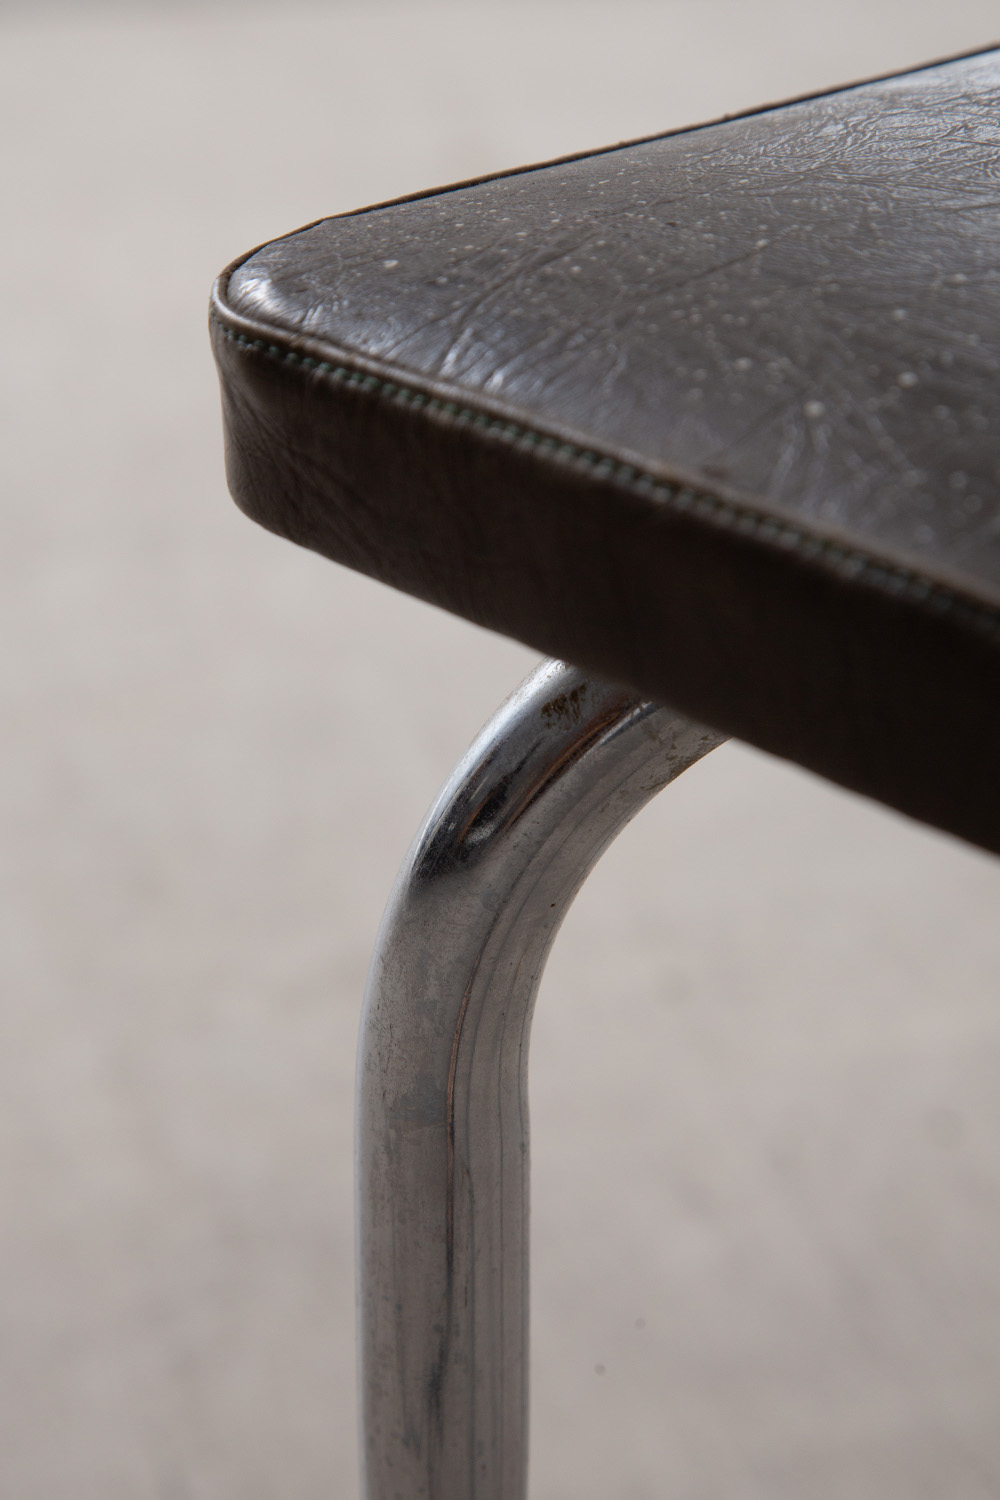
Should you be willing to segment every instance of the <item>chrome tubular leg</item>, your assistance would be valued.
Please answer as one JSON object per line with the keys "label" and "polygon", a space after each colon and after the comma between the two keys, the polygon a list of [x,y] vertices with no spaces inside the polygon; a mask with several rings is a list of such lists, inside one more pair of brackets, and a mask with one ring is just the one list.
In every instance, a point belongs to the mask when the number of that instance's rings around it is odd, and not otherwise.
{"label": "chrome tubular leg", "polygon": [[721,735],[570,667],[545,662],[501,709],[460,764],[415,841],[392,894],[377,943],[364,1010],[359,1061],[359,1245],[364,1491],[367,1500],[524,1500],[526,1479],[527,1353],[527,1044],[534,997],[553,936],[587,873],[618,832],[654,794],[723,739]]}

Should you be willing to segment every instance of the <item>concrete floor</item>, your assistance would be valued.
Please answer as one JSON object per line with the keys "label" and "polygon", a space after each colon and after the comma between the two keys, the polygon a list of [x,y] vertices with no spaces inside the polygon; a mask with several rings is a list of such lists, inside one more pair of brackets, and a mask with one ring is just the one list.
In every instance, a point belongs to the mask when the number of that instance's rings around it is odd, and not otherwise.
{"label": "concrete floor", "polygon": [[[410,5],[2,8],[0,27],[4,322],[0,619],[0,1497],[10,1500],[348,1500],[355,1496],[350,1092],[359,994],[383,899],[412,831],[453,760],[534,655],[299,552],[250,526],[226,499],[204,309],[211,275],[243,248],[316,216],[437,182],[673,125],[987,42],[1000,21],[986,0],[843,0],[827,10],[786,0]],[[533,1500],[980,1500],[1000,1495],[1000,925],[1000,864],[734,745],[694,770],[626,833],[582,895],[550,966],[535,1029]]]}

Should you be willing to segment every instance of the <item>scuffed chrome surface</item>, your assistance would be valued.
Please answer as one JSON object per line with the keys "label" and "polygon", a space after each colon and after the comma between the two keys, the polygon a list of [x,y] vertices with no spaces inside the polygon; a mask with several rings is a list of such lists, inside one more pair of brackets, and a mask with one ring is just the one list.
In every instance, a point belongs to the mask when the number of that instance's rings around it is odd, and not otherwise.
{"label": "scuffed chrome surface", "polygon": [[527,1046],[534,999],[551,942],[579,886],[608,843],[655,793],[723,740],[724,736],[572,668],[548,661],[506,703],[470,750],[432,809],[401,871],[380,930],[365,1003],[359,1061],[359,1251],[365,1493],[368,1500],[516,1500],[525,1493],[527,1381]]}

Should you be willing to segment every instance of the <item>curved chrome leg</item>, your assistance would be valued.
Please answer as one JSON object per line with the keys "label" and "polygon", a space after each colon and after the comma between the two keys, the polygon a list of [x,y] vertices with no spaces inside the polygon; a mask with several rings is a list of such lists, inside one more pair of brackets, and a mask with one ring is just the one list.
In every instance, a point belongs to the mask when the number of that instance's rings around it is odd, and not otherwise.
{"label": "curved chrome leg", "polygon": [[551,941],[579,886],[608,843],[653,795],[725,737],[562,664],[547,662],[508,700],[457,768],[414,843],[388,904],[372,965],[362,1024],[359,1064],[359,1243],[363,1453],[366,1500],[523,1500],[526,1480],[527,1336],[527,1043],[534,998]]}

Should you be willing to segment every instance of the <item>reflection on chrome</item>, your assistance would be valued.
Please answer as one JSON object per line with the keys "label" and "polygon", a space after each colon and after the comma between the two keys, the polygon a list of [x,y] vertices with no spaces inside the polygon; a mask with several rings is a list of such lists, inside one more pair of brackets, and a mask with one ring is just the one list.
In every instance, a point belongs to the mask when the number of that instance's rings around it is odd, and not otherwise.
{"label": "reflection on chrome", "polygon": [[619,687],[555,662],[546,662],[508,700],[459,765],[425,822],[400,873],[380,930],[368,985],[359,1053],[358,1206],[363,1463],[366,1500],[522,1500],[526,1484],[528,1143],[526,1064],[532,1007],[551,942],[583,879],[612,839],[652,796],[725,737]]}

